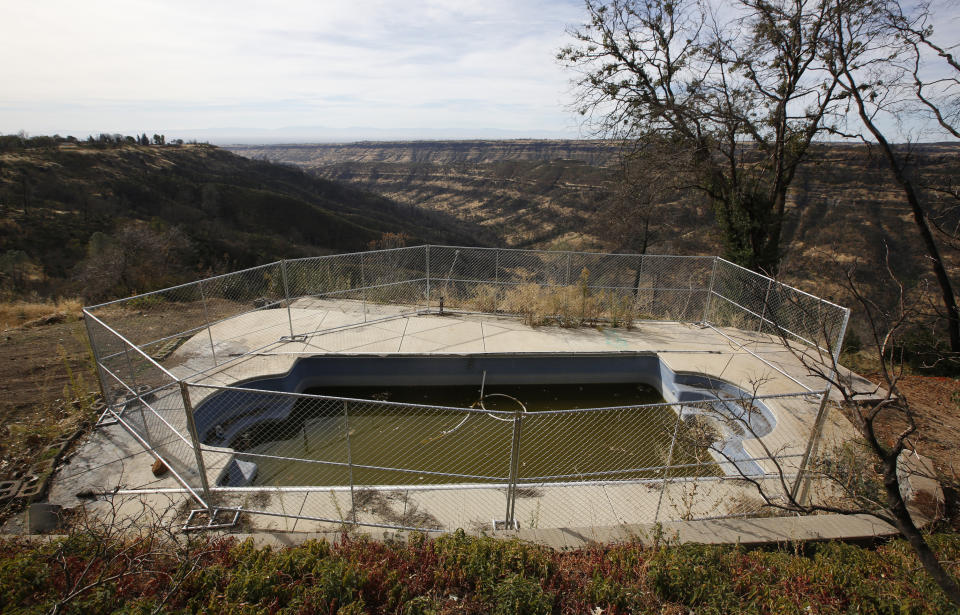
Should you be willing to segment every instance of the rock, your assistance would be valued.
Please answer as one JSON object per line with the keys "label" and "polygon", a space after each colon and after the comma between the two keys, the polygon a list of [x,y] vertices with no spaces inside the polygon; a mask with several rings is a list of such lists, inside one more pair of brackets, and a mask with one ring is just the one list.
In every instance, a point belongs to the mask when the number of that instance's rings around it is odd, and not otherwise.
{"label": "rock", "polygon": [[901,492],[911,516],[916,524],[921,527],[942,517],[945,510],[945,499],[942,487],[936,478],[937,474],[932,461],[928,458],[918,454],[914,451],[905,448],[901,453],[897,461],[897,472],[900,483]]}
{"label": "rock", "polygon": [[169,469],[160,459],[156,459],[152,466],[151,470],[155,477],[160,477],[167,473]]}

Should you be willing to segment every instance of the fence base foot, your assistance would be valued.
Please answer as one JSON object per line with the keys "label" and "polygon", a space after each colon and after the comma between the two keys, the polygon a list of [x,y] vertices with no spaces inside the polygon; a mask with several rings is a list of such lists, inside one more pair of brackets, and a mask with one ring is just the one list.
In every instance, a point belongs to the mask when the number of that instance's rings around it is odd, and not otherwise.
{"label": "fence base foot", "polygon": [[237,525],[241,511],[239,508],[233,509],[211,508],[213,509],[197,509],[191,510],[182,528],[184,532],[205,530],[234,528]]}
{"label": "fence base foot", "polygon": [[510,523],[506,520],[498,520],[494,519],[492,522],[492,526],[494,530],[519,530],[520,526],[519,521],[515,519]]}
{"label": "fence base foot", "polygon": [[281,342],[307,342],[307,334],[297,334],[295,335],[283,336],[278,340]]}

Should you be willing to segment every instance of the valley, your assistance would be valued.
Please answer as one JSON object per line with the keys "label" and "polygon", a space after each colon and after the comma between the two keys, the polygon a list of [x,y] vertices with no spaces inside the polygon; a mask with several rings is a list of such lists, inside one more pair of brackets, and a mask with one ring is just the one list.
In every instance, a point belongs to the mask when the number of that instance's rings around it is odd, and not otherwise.
{"label": "valley", "polygon": [[[628,235],[647,230],[649,253],[714,255],[724,251],[711,206],[695,191],[662,191],[651,205],[648,230],[628,218],[645,214],[617,189],[622,173],[618,147],[604,141],[516,141],[443,141],[251,146],[232,146],[227,148],[240,155],[291,165],[322,178],[341,181],[414,207],[440,212],[491,231],[500,245],[518,248],[639,251]],[[844,304],[852,300],[835,268],[857,261],[866,287],[888,297],[891,284],[884,267],[887,260],[906,288],[927,288],[933,280],[913,219],[879,154],[864,145],[824,144],[815,146],[810,162],[802,166],[791,188],[783,240],[782,279]],[[960,146],[953,144],[914,145],[911,164],[927,187],[950,187],[960,172]],[[925,195],[933,217],[944,230],[956,227],[958,212],[948,197],[931,189]],[[950,272],[958,272],[960,256],[950,231],[939,235]]]}

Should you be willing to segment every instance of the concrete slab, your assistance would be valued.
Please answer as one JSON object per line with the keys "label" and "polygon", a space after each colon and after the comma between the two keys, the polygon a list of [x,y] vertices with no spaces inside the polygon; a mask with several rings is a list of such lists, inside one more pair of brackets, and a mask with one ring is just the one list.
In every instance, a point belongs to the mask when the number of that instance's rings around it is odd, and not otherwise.
{"label": "concrete slab", "polygon": [[[344,300],[306,298],[294,302],[289,314],[286,309],[259,310],[218,323],[195,334],[166,360],[175,374],[201,385],[226,386],[252,378],[285,374],[299,357],[334,354],[421,354],[654,352],[676,372],[704,374],[751,390],[755,382],[760,394],[788,394],[819,386],[795,353],[785,349],[778,339],[759,333],[667,322],[638,322],[633,329],[532,327],[515,318],[450,313],[444,316],[409,313],[409,308]],[[562,548],[625,537],[657,518],[658,503],[661,520],[727,514],[749,497],[742,486],[728,481],[709,480],[700,483],[670,482],[661,497],[660,486],[635,483],[566,486],[546,485],[517,500],[517,516],[523,532],[534,532],[548,543]],[[351,519],[355,511],[360,522],[395,525],[416,515],[420,523],[482,532],[504,516],[505,494],[502,488],[391,489],[353,511],[348,490],[269,491],[260,494],[216,492],[217,498],[281,515],[252,517],[253,527],[272,532],[339,529],[339,519]],[[154,458],[118,426],[98,431],[79,453],[73,474],[62,470],[50,496],[73,506],[79,502],[73,494],[85,488],[104,492],[115,488],[176,489],[179,484],[170,477],[155,478],[149,471]],[[761,442],[745,443],[746,451],[757,457],[765,450],[802,454],[819,405],[814,397],[772,400],[767,404],[777,420],[776,429]],[[186,433],[185,416],[176,393],[157,403],[157,411],[175,431]],[[204,452],[211,485],[230,460],[230,449]],[[849,437],[850,427],[837,412],[828,421],[824,433],[837,442]],[[214,389],[191,387],[191,402],[197,406]],[[295,332],[307,335],[305,340],[282,340],[289,332],[292,318]],[[287,518],[285,514],[326,519],[332,522]]]}
{"label": "concrete slab", "polygon": [[112,425],[96,429],[74,453],[63,461],[54,476],[48,496],[48,500],[69,508],[79,505],[90,500],[87,495],[78,498],[78,494],[93,494],[108,493],[117,489],[138,488],[179,488],[179,483],[169,474],[159,478],[153,475],[151,467],[156,459],[120,425]]}
{"label": "concrete slab", "polygon": [[[568,527],[544,529],[522,529],[514,531],[467,530],[468,534],[535,543],[557,550],[568,550],[586,547],[594,544],[635,543],[644,546],[652,546],[658,543],[740,544],[746,546],[776,545],[785,543],[836,540],[869,541],[897,534],[896,528],[867,515],[817,515],[808,517],[787,517],[666,522],[658,527],[651,524],[626,524],[602,528],[582,527]],[[257,545],[292,546],[311,540],[336,540],[338,529],[327,527],[312,531],[281,533],[235,534],[238,540],[252,539]],[[386,531],[379,528],[361,528],[354,530],[377,539],[407,540],[413,533],[405,531]],[[429,537],[438,536],[436,532],[426,532]]]}

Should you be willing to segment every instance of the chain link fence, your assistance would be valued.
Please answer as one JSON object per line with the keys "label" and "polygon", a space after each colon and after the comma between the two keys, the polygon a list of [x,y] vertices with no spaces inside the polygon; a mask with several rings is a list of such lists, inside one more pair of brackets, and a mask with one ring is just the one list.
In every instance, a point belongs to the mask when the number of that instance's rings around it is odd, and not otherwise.
{"label": "chain link fence", "polygon": [[690,257],[466,248],[430,246],[428,251],[431,273],[429,288],[430,305],[469,311],[520,315],[531,324],[558,324],[562,326],[575,326],[588,323],[607,322],[615,326],[638,320],[657,320],[697,322],[703,319],[714,257]]}
{"label": "chain link fence", "polygon": [[640,321],[698,323],[752,351],[747,343],[796,343],[828,359],[838,357],[849,310],[715,257],[583,253],[435,246],[413,247],[282,261],[83,309],[107,408],[101,421],[119,423],[165,465],[202,508],[230,507],[277,518],[420,529],[550,527],[753,514],[759,509],[744,476],[756,481],[795,480],[803,470],[821,421],[816,412],[799,420],[808,437],[793,442],[764,430],[767,403],[819,400],[826,394],[804,385],[792,395],[735,397],[718,390],[694,402],[535,412],[454,408],[270,391],[204,382],[207,375],[255,353],[312,353],[302,343],[337,330],[361,336],[362,325],[423,314],[478,313],[516,316],[530,325],[628,326]]}

